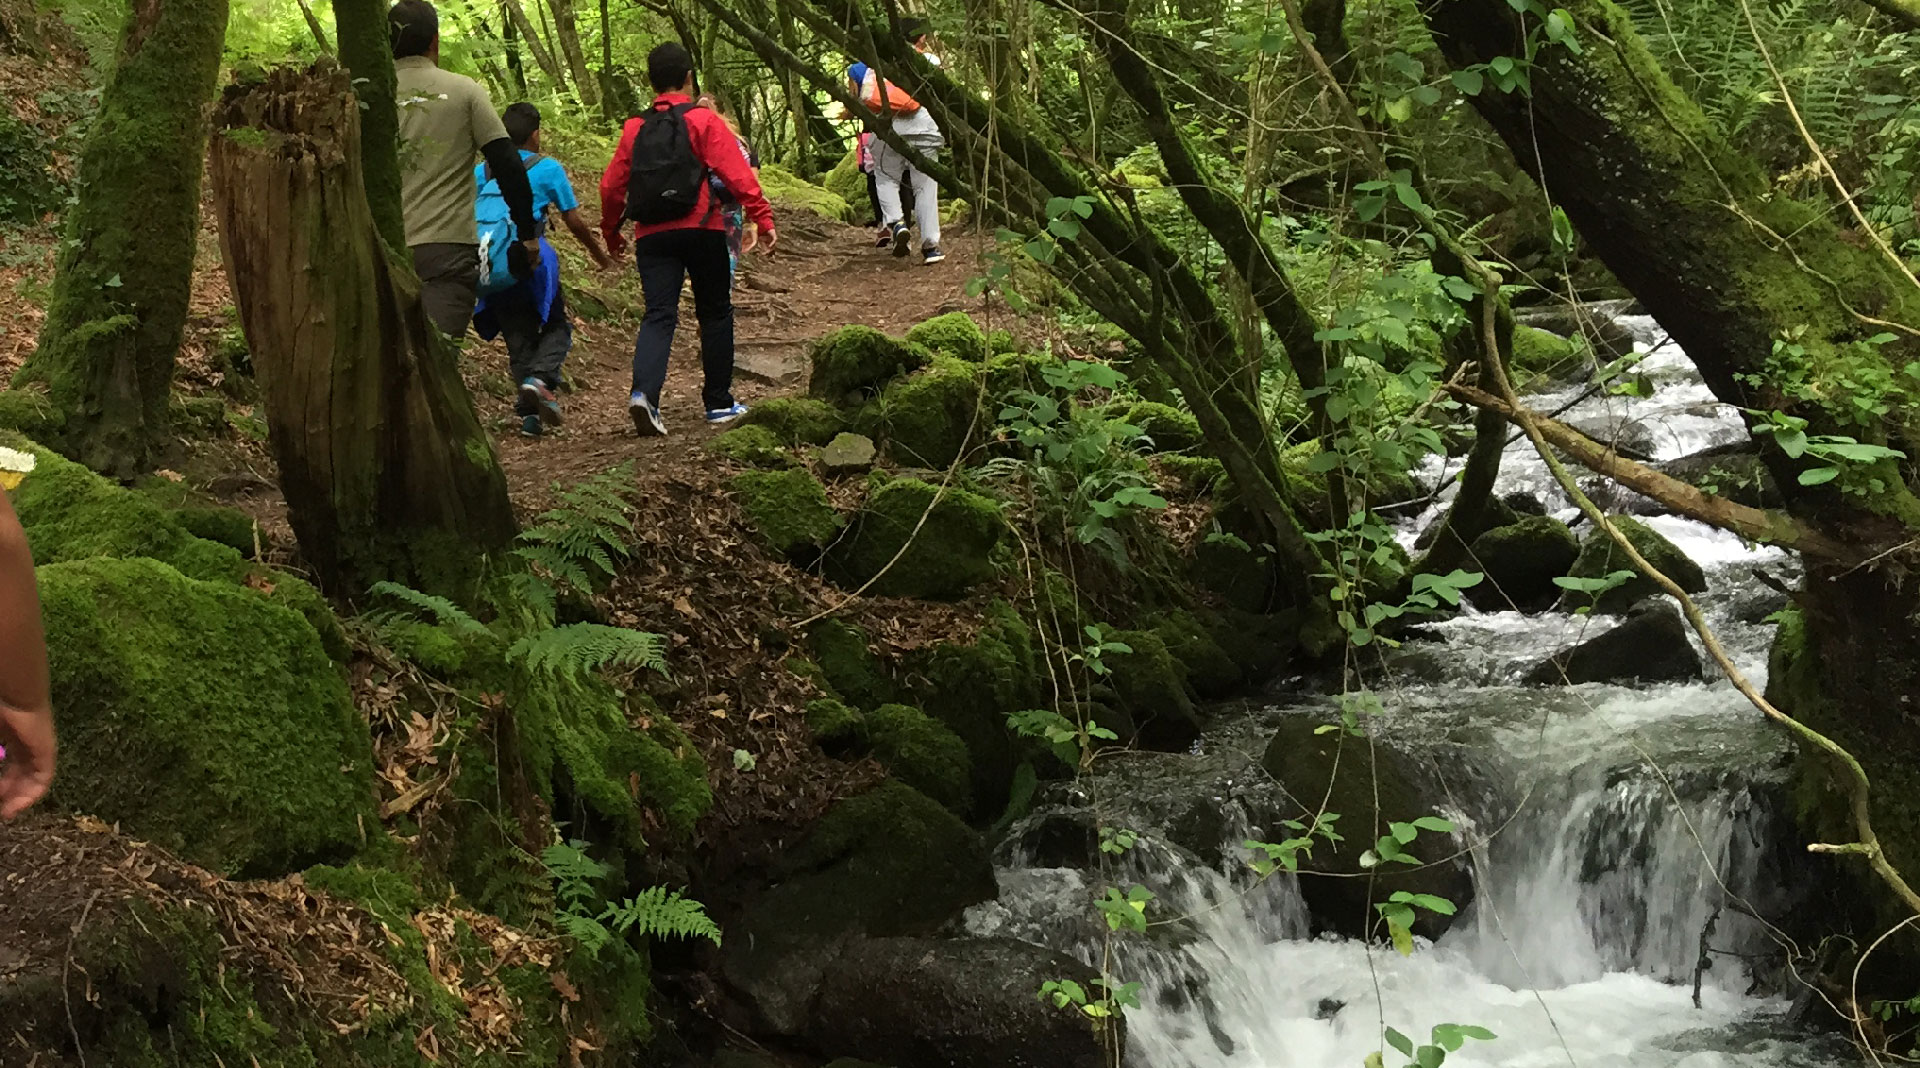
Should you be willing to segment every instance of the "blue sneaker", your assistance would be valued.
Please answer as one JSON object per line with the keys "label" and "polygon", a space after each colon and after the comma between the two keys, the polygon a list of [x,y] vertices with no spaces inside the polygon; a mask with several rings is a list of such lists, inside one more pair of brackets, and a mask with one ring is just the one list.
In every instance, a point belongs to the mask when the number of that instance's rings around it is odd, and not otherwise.
{"label": "blue sneaker", "polygon": [[637,433],[642,437],[665,436],[667,432],[664,422],[657,406],[644,393],[635,391],[630,396],[629,413]]}
{"label": "blue sneaker", "polygon": [[521,436],[529,438],[538,438],[543,436],[545,428],[540,417],[536,415],[527,415],[522,418],[520,432]]}
{"label": "blue sneaker", "polygon": [[730,422],[746,414],[749,408],[742,403],[736,402],[727,408],[708,410],[705,416],[708,423],[712,425],[718,425]]}
{"label": "blue sneaker", "polygon": [[517,411],[523,415],[535,414],[544,425],[557,428],[562,422],[562,413],[554,393],[536,378],[528,378],[520,384]]}

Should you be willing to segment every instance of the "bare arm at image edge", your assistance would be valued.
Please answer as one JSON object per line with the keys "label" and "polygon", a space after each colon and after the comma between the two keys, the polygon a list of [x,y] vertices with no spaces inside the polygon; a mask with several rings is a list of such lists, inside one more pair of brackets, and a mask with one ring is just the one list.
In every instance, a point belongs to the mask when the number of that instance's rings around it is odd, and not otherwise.
{"label": "bare arm at image edge", "polygon": [[0,491],[0,746],[5,746],[6,758],[0,765],[0,819],[12,820],[43,797],[52,785],[55,761],[55,737],[50,701],[47,656],[34,568],[25,533],[7,495]]}

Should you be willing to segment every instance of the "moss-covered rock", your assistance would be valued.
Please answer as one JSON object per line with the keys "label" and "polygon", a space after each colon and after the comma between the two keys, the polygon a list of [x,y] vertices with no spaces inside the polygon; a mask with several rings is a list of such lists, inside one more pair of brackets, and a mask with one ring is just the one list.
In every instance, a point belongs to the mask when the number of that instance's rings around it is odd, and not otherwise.
{"label": "moss-covered rock", "polygon": [[[1688,593],[1698,593],[1707,589],[1707,582],[1702,568],[1668,540],[1639,520],[1629,516],[1617,515],[1607,517],[1643,558]],[[1567,591],[1558,604],[1564,609],[1589,608],[1593,611],[1612,614],[1624,612],[1643,599],[1660,593],[1659,587],[1648,577],[1636,574],[1622,585],[1600,594]],[[1581,544],[1579,554],[1568,574],[1573,578],[1600,579],[1616,571],[1633,571],[1633,564],[1604,531],[1595,530],[1588,533]]]}
{"label": "moss-covered rock", "polygon": [[1012,332],[1003,328],[999,328],[986,333],[985,337],[988,355],[992,356],[1020,351],[1020,343]]}
{"label": "moss-covered rock", "polygon": [[1512,367],[1523,376],[1566,374],[1575,370],[1575,363],[1586,352],[1583,346],[1568,338],[1531,326],[1516,324],[1513,330],[1511,360]]}
{"label": "moss-covered rock", "polygon": [[867,186],[867,175],[859,169],[856,151],[850,149],[822,180],[822,187],[838,196],[854,208],[857,218],[847,220],[857,224],[865,221],[871,214],[871,204]]}
{"label": "moss-covered rock", "polygon": [[762,189],[769,201],[784,212],[805,212],[838,222],[855,223],[860,221],[849,201],[830,189],[807,181],[778,166],[766,164],[757,173]]}
{"label": "moss-covered rock", "polygon": [[968,748],[950,728],[918,709],[902,704],[882,705],[864,716],[866,732],[874,756],[892,775],[954,811],[964,814],[969,808],[971,768]]}
{"label": "moss-covered rock", "polygon": [[748,471],[735,476],[730,484],[748,522],[762,539],[777,552],[799,562],[810,562],[840,532],[842,520],[832,507],[820,482],[804,469],[791,469],[776,471]]}
{"label": "moss-covered rock", "polygon": [[729,927],[720,965],[726,981],[743,993],[769,1031],[787,1035],[803,1034],[828,961],[851,937],[932,934],[968,906],[993,897],[997,889],[987,848],[981,837],[933,799],[897,781],[888,781],[867,793],[839,802],[775,865],[770,886],[747,901]]}
{"label": "moss-covered rock", "polygon": [[1037,750],[1033,744],[1015,735],[1006,724],[1009,714],[1045,705],[1046,667],[1035,631],[1009,605],[998,601],[989,607],[985,624],[970,642],[941,642],[913,652],[906,659],[902,673],[904,696],[947,726],[966,745],[971,767],[970,792],[982,816],[995,814],[1008,798],[1019,763]]}
{"label": "moss-covered rock", "polygon": [[1227,483],[1227,472],[1222,462],[1212,457],[1175,454],[1162,454],[1154,460],[1158,467],[1177,482],[1180,490],[1192,496],[1204,496],[1214,493]]}
{"label": "moss-covered rock", "polygon": [[905,339],[909,342],[921,344],[934,353],[972,362],[977,364],[986,360],[990,354],[986,336],[972,317],[963,312],[951,312],[928,319],[916,325],[907,332]]}
{"label": "moss-covered rock", "polygon": [[976,366],[951,357],[936,356],[927,368],[888,385],[879,396],[860,410],[854,421],[855,430],[881,443],[886,454],[901,465],[943,470],[978,445],[991,418]]}
{"label": "moss-covered rock", "polygon": [[181,526],[196,537],[230,547],[245,556],[251,555],[256,547],[256,523],[252,517],[236,509],[204,506],[192,506],[176,509],[173,514]]}
{"label": "moss-covered rock", "polygon": [[1141,429],[1148,440],[1141,445],[1145,451],[1161,453],[1182,452],[1198,448],[1204,441],[1197,419],[1189,413],[1169,405],[1151,401],[1138,401],[1126,406],[1116,406],[1112,413],[1115,417]]}
{"label": "moss-covered rock", "polygon": [[1186,749],[1199,735],[1197,714],[1189,689],[1185,665],[1175,659],[1160,636],[1147,630],[1111,631],[1106,640],[1126,645],[1130,651],[1105,653],[1102,659],[1110,674],[1105,678],[1115,697],[1108,709],[1113,715],[1103,724],[1115,730],[1123,743],[1173,751]]}
{"label": "moss-covered rock", "polygon": [[870,639],[865,629],[837,618],[830,617],[817,623],[809,631],[807,641],[822,680],[838,696],[857,709],[869,710],[894,700],[895,689],[870,646]]}
{"label": "moss-covered rock", "polygon": [[817,744],[830,753],[844,752],[866,741],[866,719],[861,713],[836,697],[821,697],[807,703],[806,712],[808,726]]}
{"label": "moss-covered rock", "polygon": [[[1361,855],[1392,822],[1408,822],[1437,814],[1446,794],[1430,788],[1415,759],[1379,740],[1352,737],[1343,729],[1325,730],[1309,716],[1287,718],[1269,743],[1261,762],[1297,808],[1288,817],[1310,824],[1315,813],[1337,813],[1342,842],[1315,841],[1311,854],[1300,854],[1303,870],[1330,877],[1301,879],[1300,885],[1316,928],[1358,938],[1379,934],[1372,904],[1386,901],[1398,891],[1439,895],[1463,910],[1474,892],[1471,874],[1464,859],[1444,859],[1460,852],[1445,833],[1423,831],[1407,851],[1429,863],[1418,868],[1389,863],[1373,869],[1372,878],[1362,878]],[[1445,931],[1450,918],[1418,909],[1415,932],[1434,938]]]}
{"label": "moss-covered rock", "polygon": [[845,421],[840,411],[824,401],[809,397],[777,397],[756,403],[736,424],[742,426],[764,426],[771,430],[781,442],[789,446],[825,445],[844,429]]}
{"label": "moss-covered rock", "polygon": [[835,404],[854,403],[875,393],[889,381],[928,364],[932,356],[925,348],[894,339],[870,326],[846,326],[819,339],[810,348],[809,395]]}
{"label": "moss-covered rock", "polygon": [[779,436],[769,427],[762,425],[750,425],[733,428],[714,438],[707,447],[710,452],[743,465],[763,467],[779,467],[793,465],[797,460],[784,446]]}
{"label": "moss-covered rock", "polygon": [[305,618],[237,584],[193,580],[151,559],[92,559],[45,566],[38,570],[51,660],[54,699],[61,715],[63,761],[53,800],[64,807],[99,815],[214,870],[251,875],[271,874],[353,854],[366,827],[377,827],[369,737],[340,676]]}
{"label": "moss-covered rock", "polygon": [[991,556],[1006,528],[998,503],[972,492],[949,487],[944,490],[920,480],[903,478],[888,482],[873,493],[856,516],[848,533],[826,555],[828,577],[848,589],[862,588],[880,596],[901,596],[943,600],[957,599],[994,576]]}
{"label": "moss-covered rock", "polygon": [[58,411],[44,391],[17,388],[0,391],[0,429],[16,431],[36,440],[57,435],[64,424],[64,415]]}
{"label": "moss-covered rock", "polygon": [[1150,629],[1162,641],[1170,655],[1184,667],[1188,684],[1197,695],[1204,698],[1223,698],[1233,695],[1243,687],[1246,677],[1244,669],[1222,646],[1208,627],[1191,611],[1176,609],[1162,614]]}
{"label": "moss-covered rock", "polygon": [[1563,522],[1547,516],[1526,516],[1511,524],[1487,531],[1472,541],[1470,569],[1481,569],[1486,579],[1468,592],[1476,604],[1489,608],[1504,608],[1509,604],[1524,609],[1545,606],[1553,601],[1559,591],[1553,580],[1568,574],[1579,554],[1579,542]]}

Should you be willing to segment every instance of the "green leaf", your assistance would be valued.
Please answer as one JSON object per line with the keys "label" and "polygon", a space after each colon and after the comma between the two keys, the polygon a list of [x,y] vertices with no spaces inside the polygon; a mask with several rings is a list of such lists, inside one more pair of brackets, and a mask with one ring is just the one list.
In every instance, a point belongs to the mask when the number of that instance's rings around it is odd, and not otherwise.
{"label": "green leaf", "polygon": [[1484,89],[1484,77],[1478,70],[1470,69],[1465,69],[1452,72],[1450,78],[1451,82],[1459,91],[1468,96],[1476,96]]}
{"label": "green leaf", "polygon": [[1798,477],[1799,484],[1806,486],[1813,486],[1825,484],[1831,482],[1839,476],[1840,470],[1836,467],[1810,468],[1802,471]]}
{"label": "green leaf", "polygon": [[[1512,73],[1515,68],[1515,62],[1511,56],[1496,56],[1488,64],[1489,69],[1500,75],[1507,75]],[[1510,4],[1515,0],[1509,0]]]}
{"label": "green leaf", "polygon": [[1408,97],[1402,96],[1387,103],[1384,110],[1387,117],[1396,122],[1405,122],[1411,117],[1413,107],[1412,100]]}
{"label": "green leaf", "polygon": [[1392,1047],[1404,1055],[1413,1056],[1414,1045],[1411,1039],[1392,1027],[1387,1027],[1384,1033],[1385,1040]]}
{"label": "green leaf", "polygon": [[1438,816],[1423,816],[1413,821],[1414,825],[1422,829],[1442,833],[1451,833],[1456,829],[1455,824],[1450,821]]}

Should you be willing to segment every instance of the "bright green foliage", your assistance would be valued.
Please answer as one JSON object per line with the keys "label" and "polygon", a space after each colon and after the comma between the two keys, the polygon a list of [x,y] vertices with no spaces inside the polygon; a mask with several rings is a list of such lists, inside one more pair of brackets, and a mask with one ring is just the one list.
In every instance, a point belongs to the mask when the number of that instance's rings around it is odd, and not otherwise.
{"label": "bright green foliage", "polygon": [[906,341],[923,345],[934,353],[976,363],[984,362],[990,354],[986,336],[973,318],[964,312],[951,312],[928,319],[911,328],[904,337]]}
{"label": "bright green foliage", "polygon": [[913,479],[896,479],[875,490],[854,520],[850,532],[826,555],[829,578],[849,589],[864,587],[878,596],[900,596],[955,600],[992,577],[994,570],[990,558],[1006,527],[997,503],[970,491],[938,487]]}
{"label": "bright green foliage", "polygon": [[843,522],[833,509],[819,480],[802,468],[772,472],[750,471],[735,476],[730,485],[749,524],[776,552],[796,560],[810,560],[839,533]]}
{"label": "bright green foliage", "polygon": [[856,431],[883,443],[887,455],[906,466],[943,469],[967,455],[979,442],[989,418],[977,366],[951,357],[937,355],[927,368],[888,385],[876,399],[861,409],[854,421]]}
{"label": "bright green foliage", "polygon": [[823,697],[809,702],[806,707],[807,722],[816,742],[824,747],[837,748],[851,742],[864,741],[867,722],[862,714],[837,698]]}
{"label": "bright green foliage", "polygon": [[544,629],[516,641],[507,651],[507,657],[522,661],[529,671],[555,678],[584,679],[594,672],[606,669],[624,670],[649,669],[665,674],[665,640],[661,635],[625,628],[582,622]]}
{"label": "bright green foliage", "polygon": [[970,760],[967,747],[955,733],[939,721],[908,705],[886,704],[865,715],[867,734],[874,755],[891,774],[952,810],[965,813],[969,803]]}
{"label": "bright green foliage", "polygon": [[762,425],[748,425],[731,429],[714,438],[707,447],[710,452],[743,465],[766,467],[779,467],[793,464],[797,461],[784,447],[780,437],[769,427]]}
{"label": "bright green foliage", "polygon": [[850,149],[824,177],[822,183],[825,189],[841,197],[844,202],[853,207],[856,218],[850,218],[849,222],[859,222],[868,217],[871,210],[866,175],[859,170],[857,152]]}
{"label": "bright green foliage", "polygon": [[633,495],[637,492],[631,461],[606,470],[565,489],[555,486],[558,503],[519,534],[513,552],[558,585],[587,595],[616,574],[616,564],[630,556],[634,527],[630,514]]}
{"label": "bright green foliage", "polygon": [[778,212],[805,212],[833,221],[850,223],[857,222],[855,207],[838,193],[800,178],[778,166],[768,165],[760,168],[757,173],[763,191]]}
{"label": "bright green foliage", "polygon": [[605,901],[600,888],[613,873],[613,868],[588,856],[586,842],[553,843],[542,852],[542,859],[554,881],[557,908],[556,923],[591,959],[598,960],[609,943],[635,932],[648,937],[701,937],[720,945],[721,930],[707,915],[703,905],[663,886],[655,886],[623,901]]}
{"label": "bright green foliage", "polygon": [[[1622,515],[1609,517],[1610,521],[1648,562],[1689,593],[1703,592],[1708,586],[1702,569],[1668,540],[1635,518]],[[1601,579],[1618,570],[1632,570],[1633,564],[1604,531],[1592,531],[1582,541],[1578,557],[1569,571],[1571,577],[1581,579]],[[1566,607],[1591,607],[1593,611],[1610,614],[1623,612],[1645,598],[1660,593],[1659,587],[1650,578],[1636,575],[1633,579],[1595,595],[1569,591],[1561,603]]]}
{"label": "bright green foliage", "polygon": [[864,629],[840,619],[831,617],[814,624],[807,639],[822,679],[835,694],[857,709],[871,709],[894,700],[894,687],[870,647],[870,637]]}
{"label": "bright green foliage", "polygon": [[738,422],[738,426],[764,426],[773,431],[783,444],[790,446],[825,445],[845,428],[845,419],[837,408],[821,400],[810,397],[776,397],[756,403]]}
{"label": "bright green foliage", "polygon": [[809,395],[836,404],[855,402],[878,391],[886,382],[927,364],[932,356],[923,347],[896,340],[871,327],[846,326],[819,339],[810,348]]}
{"label": "bright green foliage", "polygon": [[312,628],[300,615],[234,583],[194,581],[154,559],[96,559],[39,568],[56,705],[61,711],[63,770],[54,790],[56,803],[120,822],[130,831],[218,871],[256,875],[284,872],[318,860],[345,858],[359,847],[363,827],[375,826],[371,756],[366,728]]}
{"label": "bright green foliage", "polygon": [[1577,370],[1576,361],[1585,354],[1584,346],[1572,340],[1545,330],[1517,323],[1513,329],[1510,361],[1512,370],[1522,373],[1521,377],[1539,374],[1554,374],[1565,375]]}

